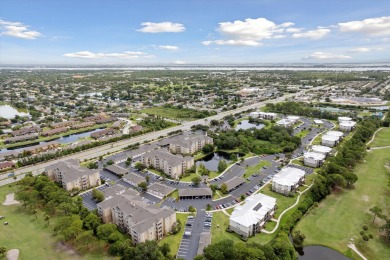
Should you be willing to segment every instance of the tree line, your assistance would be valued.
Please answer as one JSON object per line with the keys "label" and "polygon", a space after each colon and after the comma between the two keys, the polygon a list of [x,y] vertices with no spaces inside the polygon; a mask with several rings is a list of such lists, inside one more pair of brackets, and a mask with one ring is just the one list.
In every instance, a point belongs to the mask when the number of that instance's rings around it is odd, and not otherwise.
{"label": "tree line", "polygon": [[[47,222],[47,226],[52,229],[53,233],[59,240],[72,245],[79,251],[90,251],[103,242],[105,247],[110,255],[117,256],[123,259],[137,259],[141,260],[148,259],[174,259],[170,252],[170,248],[168,244],[158,246],[156,241],[150,241],[135,245],[132,243],[130,235],[118,229],[115,224],[103,224],[96,210],[91,212],[86,209],[83,205],[81,197],[77,196],[73,198],[62,188],[57,184],[49,180],[47,176],[43,175],[35,176],[28,174],[24,178],[17,182],[16,199],[20,201],[24,209],[37,217],[37,213],[43,213],[43,219]],[[50,223],[50,219],[55,219],[54,223]]]}
{"label": "tree line", "polygon": [[273,154],[283,152],[289,153],[295,150],[301,144],[301,140],[299,137],[291,136],[292,129],[279,126],[273,126],[269,128],[242,130],[229,130],[220,132],[218,135],[214,134],[212,136],[215,145],[222,150],[228,150],[239,149],[239,153],[245,154],[249,152],[256,154]]}

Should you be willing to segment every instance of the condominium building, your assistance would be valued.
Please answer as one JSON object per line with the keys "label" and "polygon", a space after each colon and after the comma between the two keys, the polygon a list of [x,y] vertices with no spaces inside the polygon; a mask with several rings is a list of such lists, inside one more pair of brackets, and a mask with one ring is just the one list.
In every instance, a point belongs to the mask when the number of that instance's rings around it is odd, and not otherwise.
{"label": "condominium building", "polygon": [[81,190],[85,190],[101,184],[99,170],[92,170],[85,167],[81,167],[78,161],[74,159],[70,159],[65,161],[60,161],[49,166],[45,167],[45,173],[49,178],[49,179],[60,183],[65,190],[70,191],[76,189]]}
{"label": "condominium building", "polygon": [[313,168],[319,167],[322,165],[325,159],[326,155],[325,155],[322,153],[310,152],[306,152],[304,155],[304,163],[306,166],[315,167]]}
{"label": "condominium building", "polygon": [[183,174],[186,170],[191,168],[194,164],[194,159],[189,156],[173,155],[167,151],[161,150],[153,150],[142,155],[141,159],[142,163],[148,167],[152,166],[154,168],[162,171],[173,178],[178,179],[181,174]]}
{"label": "condominium building", "polygon": [[332,150],[332,148],[326,146],[318,145],[313,145],[311,148],[311,150],[312,152],[321,153],[325,155],[325,156],[329,155]]}
{"label": "condominium building", "polygon": [[352,131],[355,127],[356,126],[356,122],[352,121],[343,121],[339,123],[339,130],[341,131],[348,132]]}
{"label": "condominium building", "polygon": [[349,117],[338,117],[338,121],[339,123],[347,121],[351,121],[353,119]]}
{"label": "condominium building", "polygon": [[213,144],[213,140],[211,137],[204,135],[192,135],[184,137],[185,136],[180,135],[171,139],[171,141],[169,145],[169,149],[171,153],[178,154],[191,154],[196,153],[196,152],[201,150],[206,144]]}
{"label": "condominium building", "polygon": [[259,118],[269,120],[273,120],[277,118],[277,114],[275,113],[259,112],[251,112],[249,116],[253,118]]}
{"label": "condominium building", "polygon": [[141,197],[132,190],[129,190],[113,196],[97,204],[98,214],[101,216],[104,223],[113,223],[130,234],[134,243],[141,243],[150,240],[161,240],[166,234],[170,232],[176,223],[176,215],[174,211],[166,207],[160,208],[154,205],[150,205],[144,202]]}
{"label": "condominium building", "polygon": [[272,197],[262,194],[256,194],[256,195],[246,198],[244,204],[237,206],[230,216],[229,225],[229,229],[242,236],[246,238],[254,235],[260,231],[264,225],[273,215],[275,211],[276,207],[276,199]]}
{"label": "condominium building", "polygon": [[305,177],[305,171],[302,170],[297,168],[290,167],[286,167],[281,170],[273,177],[272,182],[272,190],[276,192],[287,196],[290,195],[295,192],[298,187],[302,184],[304,183]]}

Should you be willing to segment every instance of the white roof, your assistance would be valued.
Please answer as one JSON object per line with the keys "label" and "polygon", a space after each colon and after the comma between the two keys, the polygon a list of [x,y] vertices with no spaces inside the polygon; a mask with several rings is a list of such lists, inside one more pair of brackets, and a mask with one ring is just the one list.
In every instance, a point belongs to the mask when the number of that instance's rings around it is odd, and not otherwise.
{"label": "white roof", "polygon": [[259,114],[259,112],[250,112],[250,114],[249,115],[253,117],[254,116],[258,116]]}
{"label": "white roof", "polygon": [[286,167],[282,169],[273,177],[272,181],[276,183],[281,185],[290,186],[294,185],[305,175],[305,171],[302,170],[297,168],[290,167]]}
{"label": "white roof", "polygon": [[278,125],[282,125],[284,126],[289,125],[294,123],[293,120],[286,119],[282,119],[276,122]]}
{"label": "white roof", "polygon": [[260,112],[257,114],[264,115],[277,116],[277,114],[276,113],[264,112]]}
{"label": "white roof", "polygon": [[287,119],[296,121],[297,120],[301,119],[300,118],[299,116],[287,116]]}
{"label": "white roof", "polygon": [[341,138],[340,137],[332,135],[326,135],[328,134],[322,136],[322,140],[330,141],[335,142],[333,141],[337,141]]}
{"label": "white roof", "polygon": [[354,127],[356,124],[356,122],[352,121],[343,121],[339,123],[341,127],[342,126],[349,127]]}
{"label": "white roof", "polygon": [[318,152],[327,153],[331,152],[332,148],[326,146],[318,145],[313,145],[311,149],[312,149],[313,152]]}
{"label": "white roof", "polygon": [[325,134],[327,135],[341,137],[345,134],[344,133],[340,131],[329,131]]}
{"label": "white roof", "polygon": [[323,121],[321,120],[314,120],[314,123],[317,124],[323,124]]}
{"label": "white roof", "polygon": [[344,121],[350,121],[353,119],[349,117],[338,117],[338,120],[339,122]]}
{"label": "white roof", "polygon": [[231,215],[230,220],[238,223],[243,226],[248,227],[257,223],[261,220],[263,220],[266,214],[275,207],[276,203],[276,199],[272,197],[262,194],[256,194],[256,195],[246,198],[245,202],[242,206],[237,206]]}
{"label": "white roof", "polygon": [[321,161],[325,159],[325,155],[321,153],[311,152],[306,152],[304,155],[305,160],[307,158],[312,158],[317,161]]}

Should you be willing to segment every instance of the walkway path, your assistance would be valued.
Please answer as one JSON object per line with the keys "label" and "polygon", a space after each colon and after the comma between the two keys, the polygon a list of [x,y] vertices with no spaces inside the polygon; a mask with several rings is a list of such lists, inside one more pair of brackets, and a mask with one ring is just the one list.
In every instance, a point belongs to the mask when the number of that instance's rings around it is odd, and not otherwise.
{"label": "walkway path", "polygon": [[369,145],[372,141],[373,143],[374,138],[375,139],[377,132],[378,132],[382,129],[384,128],[382,127],[378,129],[374,132],[374,133],[370,141],[366,143],[368,144],[365,145]]}
{"label": "walkway path", "polygon": [[301,195],[310,189],[313,184],[311,184],[308,188],[301,192],[298,191],[299,194],[295,203],[291,206],[282,212],[277,220],[276,225],[272,231],[268,231],[264,229],[261,230],[261,232],[268,234],[273,234],[278,228],[279,224],[281,220],[281,219],[285,213],[296,206],[299,202]]}
{"label": "walkway path", "polygon": [[350,248],[360,256],[363,260],[367,260],[367,258],[359,251],[358,250],[354,244],[353,243],[349,243],[351,244],[348,244],[349,249]]}

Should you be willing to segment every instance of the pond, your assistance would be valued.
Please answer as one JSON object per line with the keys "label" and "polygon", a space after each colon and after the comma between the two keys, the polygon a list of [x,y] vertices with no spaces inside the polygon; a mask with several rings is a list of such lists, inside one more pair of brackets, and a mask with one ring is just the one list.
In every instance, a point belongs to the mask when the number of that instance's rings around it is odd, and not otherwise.
{"label": "pond", "polygon": [[266,125],[259,123],[257,124],[249,123],[249,120],[244,120],[240,122],[239,122],[236,127],[235,130],[241,130],[239,129],[246,130],[252,128],[260,129],[264,127]]}
{"label": "pond", "polygon": [[24,146],[15,148],[16,149],[10,148],[11,149],[4,148],[0,150],[0,153],[3,153],[9,151],[16,151],[23,150],[24,147],[27,147],[40,144],[44,144],[48,142],[57,141],[58,143],[65,144],[72,143],[79,140],[81,138],[88,137],[92,133],[102,130],[102,128],[98,128],[98,129],[93,130],[82,133],[74,134],[67,136],[65,136],[48,141],[47,142],[45,141]]}
{"label": "pond", "polygon": [[0,105],[0,117],[2,117],[7,119],[11,119],[15,118],[16,115],[23,117],[23,116],[27,116],[30,114],[28,113],[20,112],[16,109],[13,107],[9,105]]}
{"label": "pond", "polygon": [[217,153],[212,153],[205,157],[201,160],[196,162],[197,167],[200,163],[204,164],[207,169],[211,171],[218,171],[218,167],[219,161],[221,161],[223,158],[228,164],[230,161],[230,155],[226,153],[220,153],[222,152]]}
{"label": "pond", "polygon": [[301,260],[310,260],[314,259],[319,260],[350,260],[350,259],[339,252],[330,248],[322,246],[305,246],[302,251],[299,252],[298,259]]}

